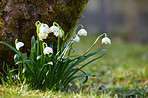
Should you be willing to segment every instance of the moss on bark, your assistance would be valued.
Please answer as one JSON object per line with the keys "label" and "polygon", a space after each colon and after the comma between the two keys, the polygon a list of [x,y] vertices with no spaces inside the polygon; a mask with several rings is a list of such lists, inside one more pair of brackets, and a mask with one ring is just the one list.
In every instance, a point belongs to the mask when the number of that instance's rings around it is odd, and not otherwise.
{"label": "moss on bark", "polygon": [[[26,52],[27,48],[30,48],[30,42],[32,35],[36,35],[36,32],[34,23],[39,20],[41,22],[49,24],[50,27],[54,21],[60,24],[60,26],[65,30],[63,31],[69,32],[73,29],[81,15],[84,10],[85,5],[87,4],[88,0],[1,0],[0,3],[0,41],[4,41],[14,46],[14,43],[15,39],[19,39],[19,41],[23,41],[25,43],[25,47],[21,50],[24,52]],[[2,45],[0,45],[0,71],[2,71],[2,62],[5,61],[10,65],[12,66],[13,64],[13,58],[14,52]],[[55,41],[54,40],[55,38],[52,34],[47,40],[47,42]]]}

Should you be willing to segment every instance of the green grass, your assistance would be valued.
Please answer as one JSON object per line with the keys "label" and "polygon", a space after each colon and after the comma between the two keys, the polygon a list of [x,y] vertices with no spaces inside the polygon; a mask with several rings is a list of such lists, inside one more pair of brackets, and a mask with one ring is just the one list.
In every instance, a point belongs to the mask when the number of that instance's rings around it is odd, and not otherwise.
{"label": "green grass", "polygon": [[[107,54],[103,57],[87,66],[83,69],[88,73],[94,74],[97,76],[95,77],[89,77],[89,78],[88,82],[80,87],[80,83],[79,82],[83,79],[79,79],[74,82],[72,88],[78,88],[76,92],[69,91],[68,93],[64,92],[45,91],[35,90],[31,90],[25,85],[13,85],[1,86],[0,89],[0,95],[4,97],[14,98],[21,97],[50,97],[57,98],[55,97],[69,98],[73,97],[80,98],[78,97],[87,98],[93,98],[100,97],[105,98],[110,96],[113,97],[136,97],[136,96],[140,97],[144,97],[148,96],[148,44],[143,45],[141,44],[137,44],[133,43],[123,42],[119,40],[113,40],[111,45],[104,45],[100,44],[102,42],[100,41],[99,41],[92,51],[96,51],[104,48],[107,49]],[[81,38],[80,42],[73,45],[76,51],[74,54],[83,54],[91,45],[95,39],[95,37],[85,37]],[[92,58],[88,59],[91,60]]]}

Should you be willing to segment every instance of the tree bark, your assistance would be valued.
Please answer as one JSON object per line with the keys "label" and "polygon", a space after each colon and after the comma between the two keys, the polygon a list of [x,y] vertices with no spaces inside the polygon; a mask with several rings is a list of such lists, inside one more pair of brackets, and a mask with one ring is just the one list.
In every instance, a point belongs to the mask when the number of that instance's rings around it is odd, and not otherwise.
{"label": "tree bark", "polygon": [[[25,43],[25,47],[20,51],[26,52],[27,49],[30,48],[30,41],[32,36],[35,35],[36,35],[36,31],[35,22],[39,20],[40,21],[44,23],[47,23],[50,27],[54,21],[58,23],[64,30],[64,31],[69,32],[73,29],[81,15],[84,10],[85,5],[87,4],[88,0],[1,0],[0,3],[0,41],[3,41],[8,43],[14,46],[14,43],[15,39],[19,39],[17,40],[22,41]],[[0,45],[0,72],[2,72],[2,65],[3,61],[4,61],[10,65],[12,66],[14,64],[13,61],[13,55],[16,54],[6,47],[2,45]],[[53,34],[52,36],[51,34],[48,39],[48,42],[53,40],[54,38]]]}

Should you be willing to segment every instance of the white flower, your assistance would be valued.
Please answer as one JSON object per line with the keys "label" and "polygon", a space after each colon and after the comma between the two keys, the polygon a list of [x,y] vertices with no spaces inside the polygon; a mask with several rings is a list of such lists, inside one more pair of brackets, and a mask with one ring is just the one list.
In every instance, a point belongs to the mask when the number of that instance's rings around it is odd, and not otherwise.
{"label": "white flower", "polygon": [[54,32],[54,34],[57,38],[59,34],[59,32]]}
{"label": "white flower", "polygon": [[62,30],[60,30],[60,32],[59,36],[62,37],[63,35]]}
{"label": "white flower", "polygon": [[87,31],[85,29],[81,29],[78,31],[78,35],[83,36],[81,35],[86,36],[87,36]]}
{"label": "white flower", "polygon": [[111,40],[107,37],[104,37],[102,40],[102,45],[103,43],[107,44],[111,44]]}
{"label": "white flower", "polygon": [[79,42],[80,40],[80,38],[77,34],[73,40],[76,42]]}
{"label": "white flower", "polygon": [[40,30],[39,36],[38,34],[40,40],[45,39],[47,38],[48,34],[50,31],[50,29],[45,27],[42,27]]}
{"label": "white flower", "polygon": [[60,36],[61,38],[63,36],[62,31],[56,26],[51,26],[50,28],[50,32],[53,32],[56,37]]}
{"label": "white flower", "polygon": [[60,36],[61,38],[63,35],[61,29],[59,32],[55,32],[54,34],[56,37]]}
{"label": "white flower", "polygon": [[48,28],[49,30],[49,26],[46,24],[41,24],[40,29],[39,27],[39,31],[43,28]]}
{"label": "white flower", "polygon": [[16,45],[16,49],[19,50],[19,48],[23,47],[24,45],[24,43],[22,42],[18,42]]}
{"label": "white flower", "polygon": [[53,52],[52,48],[48,47],[47,47],[43,50],[44,54],[46,54],[53,53]]}
{"label": "white flower", "polygon": [[50,32],[52,32],[55,34],[53,35],[57,35],[54,33],[59,33],[60,31],[58,27],[56,26],[51,26],[50,28]]}

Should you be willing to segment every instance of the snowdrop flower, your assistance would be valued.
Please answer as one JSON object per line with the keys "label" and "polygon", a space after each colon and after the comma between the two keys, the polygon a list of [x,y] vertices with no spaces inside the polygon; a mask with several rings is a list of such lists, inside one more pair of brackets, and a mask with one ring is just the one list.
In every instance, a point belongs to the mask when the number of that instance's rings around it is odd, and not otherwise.
{"label": "snowdrop flower", "polygon": [[39,36],[38,34],[40,40],[45,39],[47,38],[48,34],[50,31],[50,29],[45,27],[42,27],[40,30]]}
{"label": "snowdrop flower", "polygon": [[104,37],[102,40],[102,45],[103,43],[107,44],[111,44],[111,40],[107,37]]}
{"label": "snowdrop flower", "polygon": [[59,32],[54,32],[54,34],[57,38],[59,34]]}
{"label": "snowdrop flower", "polygon": [[58,35],[56,34],[60,32],[60,31],[58,27],[56,26],[51,26],[50,28],[50,32],[53,32],[55,36],[56,35]]}
{"label": "snowdrop flower", "polygon": [[53,52],[52,48],[48,47],[47,47],[43,50],[44,54],[46,54],[53,53]]}
{"label": "snowdrop flower", "polygon": [[17,43],[16,44],[16,49],[19,50],[19,48],[23,47],[24,45],[24,43],[23,42],[19,42]]}
{"label": "snowdrop flower", "polygon": [[60,32],[59,36],[62,37],[63,35],[62,30],[60,30]]}
{"label": "snowdrop flower", "polygon": [[40,29],[39,27],[39,31],[43,28],[48,28],[49,30],[49,26],[46,24],[41,24]]}
{"label": "snowdrop flower", "polygon": [[[62,34],[62,30],[59,30],[59,28],[58,29],[56,28],[55,29],[57,29],[57,30],[54,31],[52,28],[49,29],[52,30],[52,31],[57,38],[58,36],[62,37],[64,35]],[[53,27],[54,28],[54,27]]]}
{"label": "snowdrop flower", "polygon": [[87,31],[85,29],[81,29],[78,31],[78,35],[83,36],[81,35],[86,36],[87,36]]}
{"label": "snowdrop flower", "polygon": [[80,38],[77,34],[73,40],[76,42],[79,42],[80,40]]}

